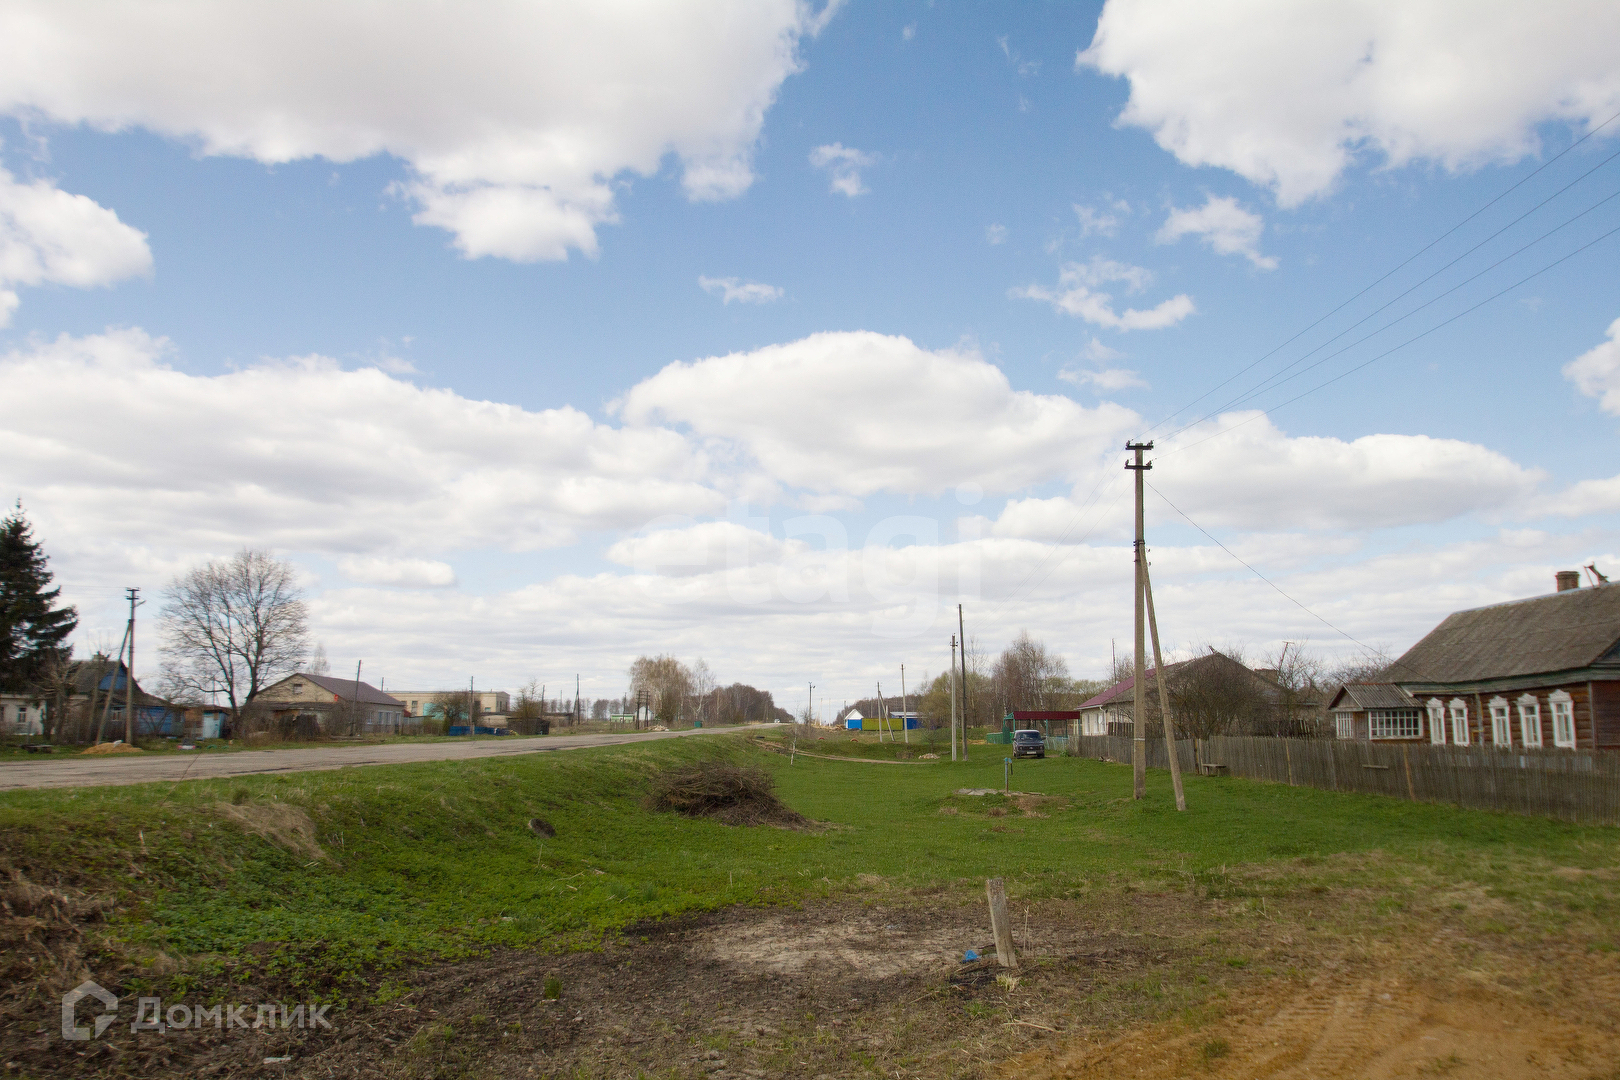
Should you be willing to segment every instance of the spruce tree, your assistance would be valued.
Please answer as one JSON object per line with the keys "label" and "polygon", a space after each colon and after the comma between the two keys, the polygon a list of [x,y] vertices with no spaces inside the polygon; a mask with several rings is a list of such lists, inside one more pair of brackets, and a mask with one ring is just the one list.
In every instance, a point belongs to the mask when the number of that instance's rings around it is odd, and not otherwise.
{"label": "spruce tree", "polygon": [[65,638],[77,627],[77,611],[72,607],[57,607],[60,587],[51,587],[52,578],[47,566],[47,559],[35,539],[19,503],[15,511],[0,523],[0,688],[19,690],[29,688],[52,658],[61,652]]}

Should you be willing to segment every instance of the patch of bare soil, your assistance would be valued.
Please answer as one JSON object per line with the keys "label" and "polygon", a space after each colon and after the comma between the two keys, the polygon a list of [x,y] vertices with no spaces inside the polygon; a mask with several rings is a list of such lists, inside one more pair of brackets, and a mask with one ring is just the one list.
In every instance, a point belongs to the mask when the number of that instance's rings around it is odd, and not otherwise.
{"label": "patch of bare soil", "polygon": [[[1613,1077],[1620,1043],[1609,1012],[1601,1017],[1566,1015],[1489,988],[1427,980],[1414,984],[1387,978],[1334,975],[1297,989],[1263,988],[1232,1001],[1224,1019],[1190,1032],[1180,1025],[1154,1025],[1099,1046],[1083,1044],[1054,1053],[1037,1053],[1007,1062],[1001,1075],[1022,1080],[1125,1076],[1154,1080],[1179,1077],[1360,1080],[1423,1076],[1500,1080]],[[1615,1003],[1611,992],[1593,1005],[1609,1011]]]}
{"label": "patch of bare soil", "polygon": [[114,743],[101,743],[93,745],[80,752],[84,755],[105,755],[136,754],[145,753],[141,748],[120,742]]}
{"label": "patch of bare soil", "polygon": [[[0,1035],[0,1052],[14,1073],[34,1076],[490,1078],[663,1076],[681,1078],[1005,1077],[1014,1080],[1125,1076],[1246,1078],[1363,1077],[1613,1077],[1620,1044],[1620,954],[1586,950],[1580,943],[1476,931],[1447,913],[1382,919],[1373,894],[1313,887],[1288,900],[1101,888],[1075,900],[1012,903],[1014,932],[1023,963],[1014,974],[989,961],[960,963],[965,948],[994,956],[978,889],[905,896],[870,877],[861,883],[873,898],[795,908],[737,908],[635,926],[593,951],[562,954],[516,951],[391,973],[372,1000],[331,1012],[332,1030],[266,1028],[130,1034],[126,1020],[100,1040],[65,1045],[54,1009]],[[230,987],[230,1001],[291,995],[268,988]]]}

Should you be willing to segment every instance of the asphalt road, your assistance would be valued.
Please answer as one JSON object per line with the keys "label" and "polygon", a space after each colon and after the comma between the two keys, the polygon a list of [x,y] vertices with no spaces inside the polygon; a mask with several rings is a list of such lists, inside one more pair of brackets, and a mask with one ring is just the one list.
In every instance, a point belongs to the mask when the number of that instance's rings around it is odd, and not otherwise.
{"label": "asphalt road", "polygon": [[596,734],[490,739],[462,742],[405,743],[350,746],[338,745],[299,749],[188,753],[156,755],[83,755],[39,757],[0,764],[0,790],[115,785],[272,773],[329,770],[348,767],[448,760],[465,760],[603,746],[742,730],[727,728],[617,734]]}

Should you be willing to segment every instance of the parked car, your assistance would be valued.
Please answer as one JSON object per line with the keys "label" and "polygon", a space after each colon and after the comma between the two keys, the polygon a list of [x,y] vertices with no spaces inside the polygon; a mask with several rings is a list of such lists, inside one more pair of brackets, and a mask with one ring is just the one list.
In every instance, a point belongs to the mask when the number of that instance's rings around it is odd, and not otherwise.
{"label": "parked car", "polygon": [[1041,731],[1032,729],[1022,729],[1014,732],[1013,739],[1013,757],[1031,756],[1039,758],[1045,758],[1045,744],[1044,737]]}

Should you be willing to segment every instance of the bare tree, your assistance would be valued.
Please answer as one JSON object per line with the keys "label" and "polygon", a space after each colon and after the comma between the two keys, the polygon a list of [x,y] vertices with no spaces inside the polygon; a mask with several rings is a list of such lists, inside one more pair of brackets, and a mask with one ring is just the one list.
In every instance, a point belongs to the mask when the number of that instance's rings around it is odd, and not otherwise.
{"label": "bare tree", "polygon": [[245,549],[227,561],[208,563],[174,579],[165,591],[165,605],[160,618],[164,639],[161,652],[167,685],[205,695],[225,694],[234,719],[268,685],[297,671],[308,651],[309,638],[307,608],[292,565],[261,551]]}
{"label": "bare tree", "polygon": [[469,715],[469,701],[467,692],[456,690],[436,693],[431,700],[433,710],[438,717],[442,719],[447,729],[452,724],[468,723]]}
{"label": "bare tree", "polygon": [[698,658],[690,669],[691,677],[691,692],[694,697],[694,714],[699,720],[712,721],[709,711],[712,695],[717,683],[716,676],[704,659]]}
{"label": "bare tree", "polygon": [[646,691],[653,714],[667,726],[679,718],[682,708],[693,693],[693,677],[691,671],[673,656],[666,655],[657,657],[641,656],[629,668],[630,696],[635,700],[639,692]]}
{"label": "bare tree", "polygon": [[[1243,664],[1241,654],[1233,655],[1210,649],[1206,655],[1166,667],[1167,684],[1178,737],[1204,739],[1222,735],[1236,727],[1243,728],[1270,714],[1270,702],[1263,679]],[[1149,716],[1158,733],[1157,696],[1149,695]]]}
{"label": "bare tree", "polygon": [[307,668],[309,674],[323,676],[329,674],[330,666],[323,643],[317,643],[310,658]]}
{"label": "bare tree", "polygon": [[1043,642],[1030,637],[1027,631],[1020,631],[1019,635],[997,658],[992,669],[991,679],[998,702],[1006,710],[1045,710],[1057,707],[1053,699],[1067,689],[1068,669],[1066,662],[1060,655],[1049,652]]}

